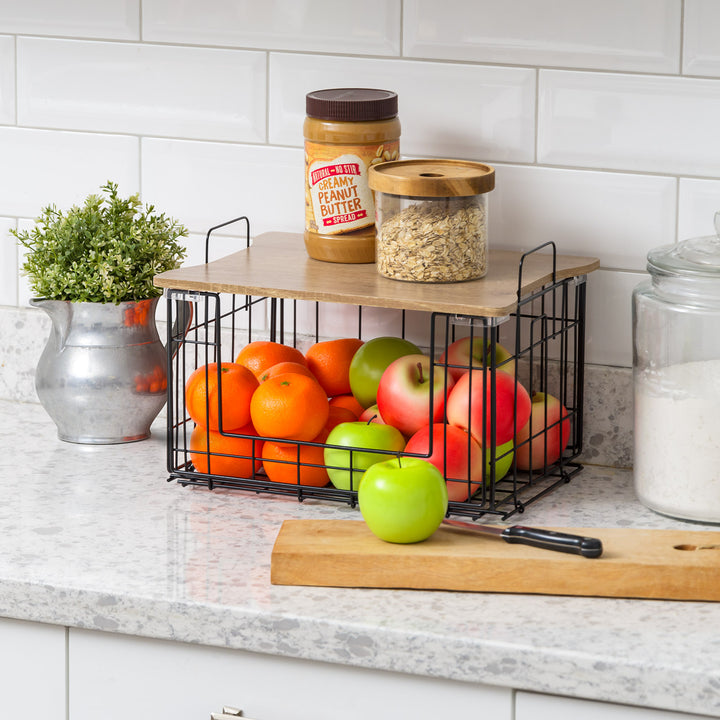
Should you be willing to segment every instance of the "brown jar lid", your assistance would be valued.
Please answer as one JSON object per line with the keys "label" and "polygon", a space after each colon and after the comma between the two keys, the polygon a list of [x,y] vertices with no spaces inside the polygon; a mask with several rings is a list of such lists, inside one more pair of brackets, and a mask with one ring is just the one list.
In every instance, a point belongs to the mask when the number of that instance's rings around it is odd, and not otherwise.
{"label": "brown jar lid", "polygon": [[423,197],[451,197],[470,196],[492,191],[495,185],[495,171],[493,167],[478,162],[448,159],[418,159],[385,162],[370,167],[368,175],[369,187],[373,190],[393,195]]}
{"label": "brown jar lid", "polygon": [[310,117],[322,120],[356,122],[382,120],[397,117],[398,107],[398,97],[395,92],[377,89],[359,88],[337,88],[314,91],[306,94],[306,114]]}

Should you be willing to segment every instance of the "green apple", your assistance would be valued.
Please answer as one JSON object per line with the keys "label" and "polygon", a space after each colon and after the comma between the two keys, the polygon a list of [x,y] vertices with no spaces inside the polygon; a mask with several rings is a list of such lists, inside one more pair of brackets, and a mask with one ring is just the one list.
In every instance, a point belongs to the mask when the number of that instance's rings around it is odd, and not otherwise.
{"label": "green apple", "polygon": [[425,540],[436,531],[446,514],[448,506],[448,492],[442,473],[431,463],[421,458],[409,457],[398,457],[373,464],[362,476],[358,493],[358,503],[364,519],[372,533],[384,541],[395,543],[413,543]]}
{"label": "green apple", "polygon": [[367,341],[359,348],[353,357],[349,369],[349,376],[351,391],[354,396],[363,407],[367,408],[375,403],[379,383],[384,370],[395,360],[403,356],[413,354],[421,354],[421,350],[416,345],[405,339],[394,337],[378,337]]}
{"label": "green apple", "polygon": [[[495,456],[496,456],[495,465],[495,480],[496,482],[505,477],[512,467],[514,457],[513,448],[515,444],[513,440],[496,447]],[[489,484],[491,474],[490,457],[488,453],[484,453],[486,462],[486,478]]]}
{"label": "green apple", "polygon": [[[392,426],[369,421],[341,422],[331,430],[325,442],[324,459],[331,482],[336,488],[346,490],[358,490],[363,473],[374,464],[386,460],[404,449],[405,439],[398,429]],[[388,451],[386,452],[373,452],[369,450]]]}

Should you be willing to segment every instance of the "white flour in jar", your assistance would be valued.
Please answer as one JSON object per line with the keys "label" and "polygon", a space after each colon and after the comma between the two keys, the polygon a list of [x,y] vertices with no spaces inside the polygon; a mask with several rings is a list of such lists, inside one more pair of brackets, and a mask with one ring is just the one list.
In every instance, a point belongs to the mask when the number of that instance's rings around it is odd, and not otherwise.
{"label": "white flour in jar", "polygon": [[656,370],[636,371],[634,383],[634,477],[636,493],[643,504],[661,513],[680,518],[708,522],[720,522],[720,359],[677,364]]}

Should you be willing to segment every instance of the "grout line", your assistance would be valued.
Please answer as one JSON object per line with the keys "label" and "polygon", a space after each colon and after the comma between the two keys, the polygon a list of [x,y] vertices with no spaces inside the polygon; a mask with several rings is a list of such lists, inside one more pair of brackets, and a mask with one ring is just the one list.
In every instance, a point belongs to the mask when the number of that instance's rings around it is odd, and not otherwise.
{"label": "grout line", "polygon": [[685,0],[681,0],[680,13],[680,26],[679,31],[680,33],[679,42],[678,75],[683,77],[684,51],[685,21]]}
{"label": "grout line", "polygon": [[18,119],[19,95],[19,78],[20,66],[18,54],[18,37],[14,35],[14,59],[15,63],[14,74],[15,85],[14,90],[14,125],[19,127]]}
{"label": "grout line", "polygon": [[534,164],[538,166],[539,150],[540,116],[539,103],[540,91],[539,93],[540,75],[540,69],[538,66],[535,73],[535,119],[534,156]]}
{"label": "grout line", "polygon": [[264,145],[270,147],[270,66],[270,61],[271,51],[266,51],[266,66],[265,89],[266,93],[265,104],[266,113],[265,120],[265,141]]}

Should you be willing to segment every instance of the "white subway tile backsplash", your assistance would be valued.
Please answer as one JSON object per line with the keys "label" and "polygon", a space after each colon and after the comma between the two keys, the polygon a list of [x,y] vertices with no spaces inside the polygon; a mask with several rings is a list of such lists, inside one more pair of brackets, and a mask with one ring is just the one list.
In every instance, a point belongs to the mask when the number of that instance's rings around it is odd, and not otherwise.
{"label": "white subway tile backsplash", "polygon": [[101,38],[123,40],[139,40],[140,0],[115,0],[111,2],[98,2],[94,0],[74,0],[70,2],[58,2],[54,0],[4,0],[0,5],[0,28],[7,33],[71,36],[83,38]]}
{"label": "white subway tile backsplash", "polygon": [[18,38],[18,121],[23,125],[166,136],[254,142],[265,141],[265,55],[258,52],[88,41]]}
{"label": "white subway tile backsplash", "polygon": [[715,0],[685,0],[684,13],[683,73],[694,75],[720,77],[720,44],[718,40],[718,28],[720,28],[720,4]]}
{"label": "white subway tile backsplash", "polygon": [[666,73],[677,73],[679,68],[681,0],[509,0],[445,0],[441,3],[430,0],[405,0],[403,18],[403,49],[406,56],[464,61]]}
{"label": "white subway tile backsplash", "polygon": [[[142,178],[143,198],[187,225],[191,232],[204,233],[212,226],[242,215],[249,216],[252,235],[271,230],[302,232],[304,225],[304,158],[301,149],[235,145],[231,144],[157,139],[143,139],[142,144]],[[238,233],[234,227],[221,234]]]}
{"label": "white subway tile backsplash", "polygon": [[38,130],[16,127],[0,127],[0,156],[6,171],[0,173],[0,215],[35,218],[42,208],[51,203],[63,209],[80,202],[89,194],[95,192],[108,180],[117,182],[122,193],[130,193],[139,190],[139,142],[137,138],[126,136],[58,131]]}
{"label": "white subway tile backsplash", "polygon": [[[41,208],[51,203],[66,209],[111,179],[118,182],[123,195],[141,189],[143,200],[190,226],[188,265],[204,262],[204,237],[208,227],[243,214],[250,216],[252,236],[271,230],[303,232],[303,128],[306,92],[323,87],[366,86],[393,89],[399,93],[403,156],[454,157],[485,161],[497,167],[497,186],[490,196],[490,241],[493,246],[526,250],[553,239],[561,253],[600,257],[602,268],[588,278],[587,361],[622,366],[631,365],[630,293],[642,278],[649,248],[713,232],[713,215],[720,207],[720,52],[717,40],[720,6],[717,0],[490,0],[333,0],[279,0],[270,4],[242,0],[208,0],[203,4],[165,0],[74,1],[2,0],[0,10],[0,303],[25,305],[33,292],[19,272],[23,256],[8,228],[30,228]],[[357,332],[356,308],[321,304],[321,333],[350,336]],[[396,311],[364,310],[363,337],[400,332]],[[234,225],[212,234],[210,260],[245,247],[241,226]],[[427,335],[426,319],[409,314],[405,326],[410,338],[422,343]],[[314,328],[314,305],[301,302],[298,331]],[[252,329],[265,333],[265,313],[259,307]]]}
{"label": "white subway tile backsplash", "polygon": [[13,124],[15,121],[15,95],[16,89],[15,42],[15,38],[11,36],[0,36],[0,124]]}
{"label": "white subway tile backsplash", "polygon": [[674,242],[676,221],[675,210],[676,180],[670,177],[518,166],[496,166],[496,187],[489,197],[489,240],[492,247],[526,251],[553,240],[559,253],[598,257],[603,268],[630,270],[644,270],[647,251],[654,246]]}
{"label": "white subway tile backsplash", "polygon": [[701,236],[715,235],[715,214],[720,212],[720,180],[701,180],[681,178],[679,189],[678,236],[678,241]]}
{"label": "white subway tile backsplash", "polygon": [[0,305],[15,306],[18,300],[17,294],[18,284],[17,274],[18,262],[18,251],[16,238],[9,231],[16,228],[16,221],[12,218],[0,217]]}
{"label": "white subway tile backsplash", "polygon": [[305,114],[305,95],[312,90],[333,87],[377,87],[396,91],[399,97],[399,114],[402,126],[401,153],[419,156],[443,156],[492,161],[533,162],[534,156],[535,71],[521,68],[489,67],[455,64],[272,53],[270,59],[269,142],[285,145],[303,145],[302,127]]}
{"label": "white subway tile backsplash", "polygon": [[148,40],[180,43],[354,54],[398,55],[400,48],[400,0],[365,0],[360,4],[353,0],[280,0],[270,3],[262,3],[251,0],[206,0],[202,3],[178,3],[173,0],[143,0],[143,39]]}
{"label": "white subway tile backsplash", "polygon": [[586,319],[586,363],[625,367],[632,367],[632,337],[631,304],[633,288],[648,278],[647,273],[612,272],[599,270],[587,275]]}
{"label": "white subway tile backsplash", "polygon": [[720,145],[717,141],[717,129],[720,124],[720,80],[544,70],[540,72],[539,97],[538,161],[542,163],[652,172],[716,176],[720,167]]}

